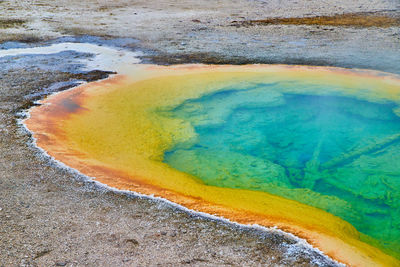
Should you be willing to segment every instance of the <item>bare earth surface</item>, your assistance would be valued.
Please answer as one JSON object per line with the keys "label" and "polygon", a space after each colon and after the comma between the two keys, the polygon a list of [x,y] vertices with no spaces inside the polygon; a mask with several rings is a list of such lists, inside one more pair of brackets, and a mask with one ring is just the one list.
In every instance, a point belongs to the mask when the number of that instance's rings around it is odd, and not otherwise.
{"label": "bare earth surface", "polygon": [[[294,240],[281,234],[239,228],[233,225],[191,215],[165,204],[109,191],[56,166],[30,146],[30,136],[17,125],[18,112],[28,107],[34,99],[55,82],[104,78],[104,73],[81,74],[71,62],[71,58],[86,56],[67,53],[59,58],[35,57],[26,59],[20,56],[0,60],[0,266],[177,266],[181,265],[220,266],[230,265],[245,266],[269,265],[276,266],[333,266],[335,263]],[[6,41],[21,41],[33,46],[42,45],[44,41],[69,35],[85,35],[100,36],[109,40],[104,42],[143,52],[142,61],[164,64],[193,62],[212,63],[278,63],[328,65],[376,69],[400,74],[400,30],[398,26],[380,27],[309,25],[246,25],[243,21],[277,18],[309,17],[318,15],[329,16],[346,13],[387,12],[396,17],[400,12],[400,3],[396,0],[323,1],[319,0],[221,1],[160,1],[40,0],[0,1],[0,49],[11,48],[17,44]]]}

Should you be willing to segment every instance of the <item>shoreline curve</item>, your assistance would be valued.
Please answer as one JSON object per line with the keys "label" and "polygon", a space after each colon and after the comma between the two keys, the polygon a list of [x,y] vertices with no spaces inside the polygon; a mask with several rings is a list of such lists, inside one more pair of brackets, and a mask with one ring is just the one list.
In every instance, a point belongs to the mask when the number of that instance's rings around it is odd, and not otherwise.
{"label": "shoreline curve", "polygon": [[[360,241],[358,232],[351,225],[335,216],[323,211],[297,202],[261,192],[237,189],[225,189],[221,191],[218,187],[206,186],[191,178],[186,177],[180,187],[191,186],[205,189],[209,191],[211,196],[215,192],[230,200],[225,201],[216,198],[204,199],[201,195],[195,196],[172,189],[170,185],[167,186],[153,177],[145,177],[149,173],[138,171],[132,174],[126,169],[119,169],[107,162],[91,158],[91,154],[79,149],[77,145],[72,145],[60,124],[72,118],[88,112],[92,107],[84,101],[93,95],[106,94],[115,87],[122,88],[128,84],[137,83],[157,77],[168,76],[171,69],[190,74],[197,71],[207,73],[207,65],[190,65],[167,67],[148,65],[141,65],[131,71],[137,75],[133,78],[121,75],[117,75],[104,80],[83,85],[52,95],[41,101],[42,105],[30,109],[28,118],[24,121],[24,125],[32,134],[36,141],[36,145],[56,160],[89,177],[96,177],[95,180],[118,190],[126,190],[147,195],[154,195],[175,203],[188,209],[209,214],[214,214],[219,217],[245,225],[256,224],[266,227],[274,227],[304,239],[314,247],[319,249],[332,258],[352,266],[371,266],[378,263],[382,265],[394,266],[399,262],[375,248]],[[291,66],[274,66],[263,66],[272,70],[287,69],[306,71],[311,69],[335,71],[346,73],[346,69]],[[262,206],[255,210],[250,208],[248,203],[252,203],[249,194],[256,199],[262,199],[267,198],[274,207]],[[155,167],[156,171],[148,176],[153,176],[157,172],[165,175],[176,174],[171,170],[165,170],[159,165],[151,165],[143,160],[139,165]],[[238,67],[230,66],[211,66],[212,70],[231,73],[237,72]],[[299,223],[300,218],[294,218],[288,214],[294,210],[296,215],[302,213],[313,216],[303,220]],[[230,206],[228,201],[235,202],[237,197],[242,198],[243,203],[238,207]],[[366,77],[375,72],[369,71],[361,71],[360,75]],[[254,66],[246,66],[249,72],[254,71]],[[388,79],[383,75],[381,79]],[[255,66],[263,68],[262,65]]]}

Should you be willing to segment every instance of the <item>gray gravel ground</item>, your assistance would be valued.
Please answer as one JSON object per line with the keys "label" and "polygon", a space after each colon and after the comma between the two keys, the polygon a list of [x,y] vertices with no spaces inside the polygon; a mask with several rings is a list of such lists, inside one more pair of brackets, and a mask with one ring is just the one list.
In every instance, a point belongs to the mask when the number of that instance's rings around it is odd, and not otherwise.
{"label": "gray gravel ground", "polygon": [[77,35],[84,34],[109,37],[128,37],[137,39],[141,48],[155,53],[149,55],[148,60],[162,59],[158,62],[170,61],[175,63],[191,61],[195,62],[250,63],[279,63],[317,65],[331,65],[345,67],[370,68],[400,74],[400,27],[338,27],[319,25],[306,26],[302,25],[257,25],[245,27],[238,27],[231,22],[280,17],[303,17],[349,13],[361,13],[388,12],[400,18],[400,2],[396,0],[220,0],[216,1],[202,0],[115,0],[111,1],[103,0],[2,0],[0,4],[0,18],[21,20],[20,24],[0,22],[0,41],[14,39],[32,41],[60,37],[66,35]]}
{"label": "gray gravel ground", "polygon": [[[228,224],[194,216],[164,204],[112,192],[101,188],[53,165],[29,146],[29,135],[17,126],[18,112],[30,105],[33,97],[55,82],[82,80],[89,76],[80,74],[79,66],[52,56],[25,58],[20,57],[0,58],[0,266],[161,266],[196,265],[220,266],[227,265],[250,266],[264,265],[279,266],[333,266],[333,262],[308,249],[302,248],[292,239],[281,235],[239,228]],[[398,0],[329,0],[285,0],[185,1],[81,0],[0,0],[0,43],[8,41],[25,41],[24,46],[42,45],[45,40],[64,36],[86,34],[105,37],[110,40],[82,36],[72,41],[98,42],[144,51],[143,61],[164,64],[193,62],[214,63],[279,63],[325,65],[368,68],[400,73],[400,27],[379,28],[275,25],[242,27],[235,26],[230,22],[273,17],[295,17],[338,14],[346,12],[370,12],[387,11],[399,13],[400,7]],[[85,56],[65,53],[59,56],[70,59]],[[0,45],[0,49],[22,45],[8,42]],[[93,79],[104,77],[100,71],[89,75]],[[58,41],[72,40],[64,37]]]}

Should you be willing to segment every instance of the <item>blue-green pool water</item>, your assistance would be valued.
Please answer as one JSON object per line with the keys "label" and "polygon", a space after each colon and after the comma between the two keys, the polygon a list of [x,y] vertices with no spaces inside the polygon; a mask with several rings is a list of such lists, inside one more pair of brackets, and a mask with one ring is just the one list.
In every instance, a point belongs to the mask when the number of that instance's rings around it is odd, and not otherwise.
{"label": "blue-green pool water", "polygon": [[313,95],[281,90],[282,84],[250,85],[237,91],[233,88],[226,88],[218,92],[189,100],[167,111],[169,115],[191,123],[198,137],[185,143],[177,144],[165,153],[164,161],[174,168],[197,177],[209,185],[264,191],[320,208],[340,217],[354,225],[359,232],[365,234],[364,238],[377,245],[398,258],[400,254],[400,118],[395,113],[396,104],[388,101],[373,102],[337,93]]}

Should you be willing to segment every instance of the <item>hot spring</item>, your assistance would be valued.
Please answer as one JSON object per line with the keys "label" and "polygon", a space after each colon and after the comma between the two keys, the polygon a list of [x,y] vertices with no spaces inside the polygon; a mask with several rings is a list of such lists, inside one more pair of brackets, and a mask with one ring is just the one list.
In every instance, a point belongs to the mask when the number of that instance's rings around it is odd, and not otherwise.
{"label": "hot spring", "polygon": [[221,216],[240,223],[274,226],[306,239],[312,244],[339,261],[364,266],[378,264],[397,265],[400,254],[400,77],[380,72],[317,67],[252,65],[246,66],[217,66],[189,65],[165,67],[150,65],[138,65],[129,76],[116,76],[107,80],[88,84],[48,97],[41,106],[33,108],[26,124],[36,137],[38,145],[56,159],[103,183],[116,188],[160,196],[191,209]]}

